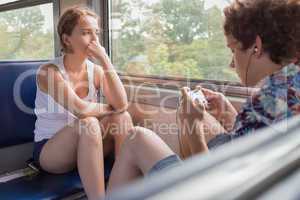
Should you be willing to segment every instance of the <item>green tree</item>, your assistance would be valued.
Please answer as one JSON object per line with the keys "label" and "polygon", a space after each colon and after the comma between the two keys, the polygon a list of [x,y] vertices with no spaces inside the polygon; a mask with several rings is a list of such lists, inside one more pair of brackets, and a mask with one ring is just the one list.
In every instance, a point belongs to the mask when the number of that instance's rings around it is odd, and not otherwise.
{"label": "green tree", "polygon": [[204,0],[188,0],[190,1],[182,0],[162,0],[153,7],[153,13],[157,15],[161,16],[161,23],[164,24],[165,33],[169,39],[170,39],[174,42],[184,44],[188,44],[192,43],[195,38],[203,37],[204,32],[206,24],[205,18],[204,7]]}
{"label": "green tree", "polygon": [[44,17],[39,6],[34,6],[36,7],[32,7],[3,12],[0,13],[0,46],[1,50],[0,55],[0,60],[41,59],[48,59],[54,57],[54,38],[53,31],[50,30],[44,31],[43,28],[45,21]]}
{"label": "green tree", "polygon": [[161,0],[154,3],[149,3],[144,0],[131,0],[129,1],[120,2],[113,12],[121,13],[120,16],[122,27],[119,33],[119,37],[113,40],[114,45],[114,62],[120,69],[129,73],[165,76],[175,76],[200,79],[227,80],[234,81],[238,80],[235,74],[228,66],[231,58],[231,52],[226,48],[222,28],[222,11],[217,7],[213,7],[209,9],[205,10],[203,0]]}

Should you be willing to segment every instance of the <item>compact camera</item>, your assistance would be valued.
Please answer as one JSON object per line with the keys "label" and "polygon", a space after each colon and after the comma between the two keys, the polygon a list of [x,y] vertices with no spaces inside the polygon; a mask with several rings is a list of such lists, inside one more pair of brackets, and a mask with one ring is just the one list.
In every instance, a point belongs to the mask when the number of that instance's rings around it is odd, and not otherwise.
{"label": "compact camera", "polygon": [[196,99],[201,103],[206,106],[208,105],[208,103],[206,99],[204,94],[203,94],[201,90],[192,90],[188,92],[188,94],[194,102]]}

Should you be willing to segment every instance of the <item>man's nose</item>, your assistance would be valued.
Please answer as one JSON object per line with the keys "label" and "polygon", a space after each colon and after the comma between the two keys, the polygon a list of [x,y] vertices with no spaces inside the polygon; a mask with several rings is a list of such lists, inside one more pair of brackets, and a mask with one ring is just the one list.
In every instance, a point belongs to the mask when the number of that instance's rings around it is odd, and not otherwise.
{"label": "man's nose", "polygon": [[233,58],[229,66],[232,68],[235,68],[234,60]]}

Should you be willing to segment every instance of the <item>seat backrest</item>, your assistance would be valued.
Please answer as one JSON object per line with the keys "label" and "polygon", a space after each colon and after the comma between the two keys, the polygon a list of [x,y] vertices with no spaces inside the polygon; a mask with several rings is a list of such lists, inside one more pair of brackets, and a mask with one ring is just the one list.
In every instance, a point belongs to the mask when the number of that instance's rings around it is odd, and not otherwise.
{"label": "seat backrest", "polygon": [[33,111],[35,98],[36,94],[36,71],[43,62],[39,61],[34,62],[28,61],[17,62],[0,62],[0,77],[1,75],[0,94],[0,148],[8,146],[20,144],[33,141],[33,132],[36,118]]}

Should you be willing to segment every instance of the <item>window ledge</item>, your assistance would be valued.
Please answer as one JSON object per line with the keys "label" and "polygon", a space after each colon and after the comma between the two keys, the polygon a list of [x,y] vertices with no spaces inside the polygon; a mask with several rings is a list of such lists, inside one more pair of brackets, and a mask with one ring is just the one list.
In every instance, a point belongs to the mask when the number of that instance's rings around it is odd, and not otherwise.
{"label": "window ledge", "polygon": [[182,78],[164,77],[163,78],[152,76],[132,76],[124,75],[120,74],[120,77],[123,83],[127,85],[144,86],[161,89],[165,89],[174,90],[178,91],[181,88],[185,86],[192,88],[195,88],[198,84],[205,88],[212,89],[212,90],[221,92],[227,96],[245,98],[249,97],[251,93],[252,93],[257,89],[253,88],[242,87],[239,83],[226,81],[205,80],[189,79]]}

